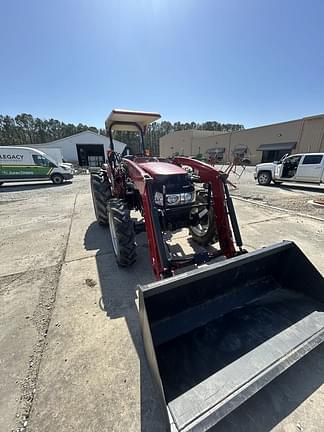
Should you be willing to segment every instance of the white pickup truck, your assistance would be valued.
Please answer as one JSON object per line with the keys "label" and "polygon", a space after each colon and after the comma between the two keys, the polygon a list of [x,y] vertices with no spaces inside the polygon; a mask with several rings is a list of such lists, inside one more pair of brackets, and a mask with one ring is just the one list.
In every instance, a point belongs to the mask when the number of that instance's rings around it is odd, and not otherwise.
{"label": "white pickup truck", "polygon": [[286,155],[277,162],[262,163],[256,165],[256,170],[254,173],[254,177],[260,185],[269,185],[272,180],[275,184],[279,184],[283,182],[292,182],[313,183],[317,184],[324,183],[324,153],[308,153],[306,154],[295,154],[290,156]]}

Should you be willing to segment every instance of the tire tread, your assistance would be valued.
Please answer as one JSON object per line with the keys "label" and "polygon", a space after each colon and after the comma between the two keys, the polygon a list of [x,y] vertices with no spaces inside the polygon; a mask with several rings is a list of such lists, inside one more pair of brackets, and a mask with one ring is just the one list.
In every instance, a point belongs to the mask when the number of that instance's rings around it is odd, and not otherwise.
{"label": "tire tread", "polygon": [[132,265],[136,260],[136,248],[135,237],[134,224],[130,217],[130,211],[127,206],[123,199],[113,198],[108,201],[108,211],[113,213],[112,214],[115,225],[115,228],[117,240],[119,248],[119,253],[116,257],[118,265],[122,267],[127,267]]}
{"label": "tire tread", "polygon": [[111,196],[110,186],[107,179],[103,179],[103,174],[94,173],[96,174],[92,174],[90,179],[92,196],[93,202],[96,218],[98,223],[102,225],[108,225],[107,204]]}

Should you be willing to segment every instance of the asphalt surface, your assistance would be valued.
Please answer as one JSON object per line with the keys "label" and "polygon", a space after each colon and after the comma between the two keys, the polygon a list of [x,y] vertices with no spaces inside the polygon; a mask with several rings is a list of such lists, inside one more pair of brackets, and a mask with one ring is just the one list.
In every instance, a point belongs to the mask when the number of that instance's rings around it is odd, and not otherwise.
{"label": "asphalt surface", "polygon": [[[89,188],[89,177],[85,174],[62,186],[47,184],[18,184],[1,186],[0,194],[0,431],[22,430],[39,431],[164,431],[163,418],[144,355],[138,319],[136,285],[155,280],[150,267],[145,233],[138,236],[138,260],[131,269],[119,269],[115,262],[108,231],[95,223]],[[319,270],[324,275],[324,212],[307,203],[316,196],[323,196],[323,189],[319,188],[266,187],[256,186],[248,168],[239,180],[235,174],[230,177],[239,187],[232,192],[245,246],[251,250],[286,239],[295,241]],[[320,347],[282,375],[219,424],[214,431],[324,431],[324,348]],[[184,233],[179,233],[174,241],[186,252],[189,246]],[[284,209],[273,209],[271,205]]]}

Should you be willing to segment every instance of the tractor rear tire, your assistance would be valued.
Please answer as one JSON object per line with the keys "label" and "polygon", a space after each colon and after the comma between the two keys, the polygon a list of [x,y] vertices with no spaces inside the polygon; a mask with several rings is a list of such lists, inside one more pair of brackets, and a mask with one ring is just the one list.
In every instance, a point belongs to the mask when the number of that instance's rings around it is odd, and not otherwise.
{"label": "tractor rear tire", "polygon": [[108,215],[111,238],[114,251],[118,265],[122,267],[127,267],[132,265],[136,260],[136,248],[134,224],[130,217],[130,211],[123,199],[114,198],[109,200],[107,208],[108,210]]}
{"label": "tractor rear tire", "polygon": [[212,202],[208,211],[207,208],[207,197],[203,195],[197,195],[196,204],[200,204],[198,209],[200,213],[206,209],[207,212],[202,218],[199,224],[195,225],[191,225],[189,228],[189,232],[196,243],[202,246],[206,246],[214,243],[218,240],[218,236],[215,218],[214,211],[212,204]]}
{"label": "tractor rear tire", "polygon": [[101,225],[108,225],[107,204],[111,196],[111,191],[110,186],[107,179],[101,174],[95,173],[91,175],[90,180],[91,190],[93,202],[94,209],[97,221]]}

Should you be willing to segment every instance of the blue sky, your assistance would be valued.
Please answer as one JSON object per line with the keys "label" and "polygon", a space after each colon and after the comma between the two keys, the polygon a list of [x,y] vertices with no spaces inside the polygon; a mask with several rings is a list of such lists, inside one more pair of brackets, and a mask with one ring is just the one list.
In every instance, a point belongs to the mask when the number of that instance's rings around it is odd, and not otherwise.
{"label": "blue sky", "polygon": [[242,123],[247,127],[295,118],[324,112],[324,2],[320,0],[131,0],[0,0],[1,11],[0,18],[0,113],[14,115],[23,111],[42,118],[53,117],[66,122],[80,122],[103,127],[105,118],[112,108],[123,108],[159,111],[166,121],[199,121],[216,120],[224,122]]}

